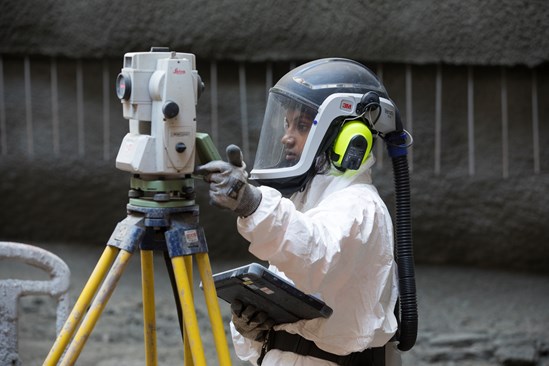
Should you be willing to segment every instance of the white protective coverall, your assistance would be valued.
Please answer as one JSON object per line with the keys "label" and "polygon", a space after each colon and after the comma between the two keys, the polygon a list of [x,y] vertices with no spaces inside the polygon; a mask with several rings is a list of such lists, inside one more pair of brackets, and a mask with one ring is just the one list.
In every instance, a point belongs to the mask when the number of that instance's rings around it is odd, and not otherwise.
{"label": "white protective coverall", "polygon": [[[299,334],[327,352],[343,355],[385,345],[397,330],[394,308],[398,295],[397,273],[393,253],[393,229],[390,215],[371,180],[371,167],[375,160],[372,154],[358,171],[342,173],[333,168],[328,174],[315,176],[304,191],[295,193],[290,199],[283,198],[278,191],[266,186],[261,186],[262,200],[256,211],[250,216],[238,219],[238,232],[250,242],[249,251],[257,257],[270,263],[270,269],[290,280],[303,292],[317,295],[333,309],[333,314],[328,319],[320,318],[275,326],[275,329]],[[292,365],[303,366],[336,365],[332,362],[273,349],[265,355],[262,366]],[[236,353],[241,359],[250,361],[255,365],[261,350],[261,343],[245,338],[239,334],[231,322],[231,330]]]}

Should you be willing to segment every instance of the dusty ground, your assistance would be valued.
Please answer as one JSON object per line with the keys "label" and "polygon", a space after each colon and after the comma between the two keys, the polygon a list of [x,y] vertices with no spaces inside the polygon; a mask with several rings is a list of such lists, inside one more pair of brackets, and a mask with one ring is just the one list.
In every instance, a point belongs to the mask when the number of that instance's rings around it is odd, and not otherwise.
{"label": "dusty ground", "polygon": [[[418,341],[413,350],[403,355],[403,365],[471,365],[482,366],[504,364],[549,365],[547,340],[549,335],[549,278],[537,275],[454,267],[418,266],[417,273],[420,325]],[[135,255],[79,358],[77,364],[85,366],[125,366],[144,365],[140,264],[139,257]],[[55,309],[53,300],[43,297],[26,297],[21,300],[19,319],[19,352],[24,365],[41,365],[55,338]],[[155,257],[155,283],[159,365],[182,364],[181,340],[172,293],[162,257]],[[71,296],[74,304],[104,247],[80,247],[76,245],[39,245],[63,258],[71,269]],[[217,364],[201,290],[197,288],[196,305],[209,365]],[[43,278],[40,270],[0,260],[0,278]],[[214,273],[249,262],[251,257],[237,261],[211,257]],[[228,320],[229,306],[222,302],[221,307],[224,319]],[[511,363],[508,351],[523,358],[515,363]],[[239,361],[233,356],[233,365],[245,365]],[[525,360],[531,359],[533,363],[519,363]]]}

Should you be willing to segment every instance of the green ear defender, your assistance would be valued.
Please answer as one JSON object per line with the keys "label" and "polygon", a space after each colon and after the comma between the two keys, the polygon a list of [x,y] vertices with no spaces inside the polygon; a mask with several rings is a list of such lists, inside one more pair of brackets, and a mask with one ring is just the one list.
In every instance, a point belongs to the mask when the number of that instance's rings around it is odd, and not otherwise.
{"label": "green ear defender", "polygon": [[371,151],[373,143],[373,136],[371,131],[362,121],[352,121],[346,122],[342,127],[334,142],[331,154],[331,158],[335,166],[339,169],[345,170],[343,169],[357,170],[366,159]]}

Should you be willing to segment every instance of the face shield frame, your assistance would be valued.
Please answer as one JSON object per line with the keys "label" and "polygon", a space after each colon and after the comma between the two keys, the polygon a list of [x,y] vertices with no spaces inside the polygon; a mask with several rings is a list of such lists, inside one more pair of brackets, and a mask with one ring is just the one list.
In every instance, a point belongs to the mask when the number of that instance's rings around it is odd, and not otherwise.
{"label": "face shield frame", "polygon": [[[264,142],[264,132],[268,132],[262,128],[256,161],[250,175],[250,179],[256,180],[260,183],[265,181],[272,184],[273,180],[280,179],[283,184],[290,184],[294,176],[297,181],[309,172],[314,165],[316,158],[326,151],[330,146],[337,134],[338,126],[342,120],[358,117],[356,113],[356,107],[361,100],[363,94],[347,93],[336,93],[329,96],[318,109],[318,113],[315,116],[302,151],[299,161],[293,165],[284,167],[267,167],[259,162],[262,158],[259,152],[267,153],[268,149],[260,145]],[[377,120],[376,125],[382,127],[382,130],[387,130],[387,125],[395,124],[389,120],[394,114],[394,106],[389,99],[380,98],[382,108],[385,107]],[[273,123],[270,116],[266,112],[266,119],[263,123]],[[335,130],[328,132],[331,129]]]}

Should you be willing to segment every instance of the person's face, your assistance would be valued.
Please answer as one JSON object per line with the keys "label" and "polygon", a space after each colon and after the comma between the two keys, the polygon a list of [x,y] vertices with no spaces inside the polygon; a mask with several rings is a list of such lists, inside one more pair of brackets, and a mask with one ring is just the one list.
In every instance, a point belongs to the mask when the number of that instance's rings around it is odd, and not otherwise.
{"label": "person's face", "polygon": [[303,112],[303,110],[297,109],[288,109],[284,121],[284,134],[281,141],[285,149],[285,158],[287,162],[294,164],[298,162],[304,147],[308,135],[312,125],[314,116]]}

